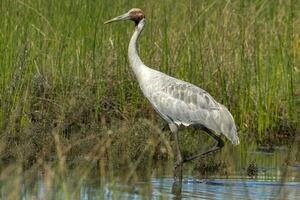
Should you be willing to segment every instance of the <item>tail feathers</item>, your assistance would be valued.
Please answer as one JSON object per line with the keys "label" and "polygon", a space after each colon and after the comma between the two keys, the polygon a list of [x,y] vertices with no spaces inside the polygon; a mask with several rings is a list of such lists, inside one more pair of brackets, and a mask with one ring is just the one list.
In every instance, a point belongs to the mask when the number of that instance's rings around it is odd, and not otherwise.
{"label": "tail feathers", "polygon": [[239,145],[240,144],[239,137],[237,135],[236,129],[234,132],[228,135],[224,135],[232,142],[233,145]]}
{"label": "tail feathers", "polygon": [[221,105],[220,116],[221,122],[221,126],[220,128],[222,133],[231,141],[233,145],[239,145],[240,142],[239,139],[236,128],[234,121],[234,120],[231,114],[225,106]]}

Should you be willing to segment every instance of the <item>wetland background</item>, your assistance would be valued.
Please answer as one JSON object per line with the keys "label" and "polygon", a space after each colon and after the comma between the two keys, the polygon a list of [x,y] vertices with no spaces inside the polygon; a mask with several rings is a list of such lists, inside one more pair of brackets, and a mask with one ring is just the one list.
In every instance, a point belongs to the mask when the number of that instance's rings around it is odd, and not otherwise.
{"label": "wetland background", "polygon": [[[133,23],[127,22],[103,26],[104,21],[128,11],[131,7],[138,7],[144,10],[148,22],[140,39],[140,55],[145,64],[175,77],[192,83],[206,90],[219,102],[227,106],[233,115],[239,131],[241,145],[234,147],[228,142],[223,150],[206,159],[198,160],[187,166],[185,171],[197,178],[243,176],[255,178],[260,173],[248,174],[248,167],[255,166],[264,171],[268,168],[282,169],[279,177],[291,177],[288,169],[299,166],[300,106],[300,2],[296,0],[280,1],[245,0],[225,1],[166,0],[160,1],[91,0],[87,1],[2,0],[0,4],[0,144],[0,179],[1,196],[14,199],[20,195],[38,198],[39,185],[43,183],[44,195],[62,195],[67,198],[80,197],[81,183],[87,179],[102,186],[108,183],[115,185],[120,182],[135,184],[139,180],[148,181],[153,177],[172,176],[173,141],[166,126],[143,96],[127,61],[127,46],[134,28]],[[205,134],[189,129],[180,132],[180,137],[183,154],[188,155],[212,145]],[[271,153],[271,159],[261,158],[254,152]],[[273,153],[283,148],[285,153]],[[144,191],[152,191],[148,185]],[[28,193],[26,187],[34,188]],[[299,178],[299,172],[292,176]]]}

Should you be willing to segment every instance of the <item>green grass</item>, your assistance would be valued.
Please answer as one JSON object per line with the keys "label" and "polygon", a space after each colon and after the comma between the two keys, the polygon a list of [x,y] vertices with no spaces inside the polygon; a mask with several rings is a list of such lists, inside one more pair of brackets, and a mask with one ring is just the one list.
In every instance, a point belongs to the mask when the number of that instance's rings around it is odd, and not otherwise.
{"label": "green grass", "polygon": [[[169,136],[162,139],[152,132],[159,133],[163,123],[142,94],[128,63],[127,56],[128,43],[134,28],[133,22],[103,25],[104,21],[128,11],[131,7],[140,7],[145,11],[147,23],[140,39],[140,55],[145,64],[173,76],[195,84],[209,92],[217,101],[227,106],[233,115],[242,138],[251,137],[260,142],[272,139],[278,139],[298,133],[300,110],[300,30],[299,1],[248,1],[244,0],[228,1],[197,1],[193,0],[165,1],[112,1],[30,0],[1,0],[0,7],[0,151],[1,164],[19,161],[29,166],[43,160],[55,160],[52,155],[59,160],[58,166],[62,171],[66,164],[76,160],[82,160],[85,155],[89,155],[97,160],[103,155],[110,160],[109,164],[117,168],[124,166],[137,167],[131,163],[142,155],[146,155],[141,162],[148,166],[154,156],[157,160],[173,158]],[[183,151],[188,155],[191,151],[190,146],[197,148],[198,144],[195,140],[187,140],[190,133],[186,133]],[[245,155],[244,149],[246,144],[242,141],[240,158]],[[128,149],[128,153],[118,160],[116,156]],[[99,145],[110,146],[109,150],[100,148]],[[154,124],[156,128],[149,128],[149,123]]]}
{"label": "green grass", "polygon": [[295,129],[299,114],[299,45],[300,36],[298,32],[300,25],[298,10],[300,6],[297,1],[257,1],[253,2],[243,1],[222,2],[214,1],[197,2],[193,1],[164,1],[157,4],[154,0],[146,3],[137,1],[133,3],[118,1],[113,4],[103,1],[75,2],[69,1],[5,1],[1,2],[1,29],[0,33],[1,67],[1,94],[0,115],[2,131],[16,133],[24,127],[34,126],[32,116],[45,115],[53,121],[64,124],[81,117],[77,107],[82,108],[88,123],[92,121],[96,123],[105,121],[112,122],[110,118],[129,119],[156,117],[150,105],[143,97],[128,65],[127,56],[127,45],[133,29],[132,23],[127,22],[104,26],[103,21],[126,11],[131,7],[138,6],[144,9],[147,17],[147,25],[140,42],[140,54],[146,64],[174,76],[196,84],[209,92],[220,102],[228,106],[235,118],[241,134],[252,134],[260,139],[272,134]]}

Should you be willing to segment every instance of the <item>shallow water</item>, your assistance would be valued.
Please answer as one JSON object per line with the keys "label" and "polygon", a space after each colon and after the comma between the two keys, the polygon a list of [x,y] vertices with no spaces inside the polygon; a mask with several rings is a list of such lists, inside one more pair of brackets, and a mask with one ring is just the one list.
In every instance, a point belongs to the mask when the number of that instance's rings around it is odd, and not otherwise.
{"label": "shallow water", "polygon": [[[85,183],[81,183],[78,194],[68,194],[68,199],[80,199],[84,200],[97,199],[221,199],[219,200],[228,199],[300,199],[300,182],[287,182],[283,183],[274,181],[266,181],[243,179],[218,179],[208,180],[204,182],[193,178],[194,177],[185,177],[182,186],[182,191],[180,195],[176,195],[172,193],[172,187],[174,182],[172,178],[153,178],[149,181],[145,182],[138,182],[132,185],[116,183],[103,186],[90,185]],[[49,199],[45,192],[45,185],[41,182],[35,195],[28,193],[29,191],[23,193],[22,199],[32,199],[33,196],[38,199]],[[55,191],[59,193],[51,195],[52,199],[66,199],[65,191]],[[5,199],[2,195],[1,199]]]}
{"label": "shallow water", "polygon": [[[139,172],[128,173],[127,171],[119,172],[118,175],[105,171],[104,176],[98,171],[94,171],[84,167],[77,167],[77,171],[64,169],[63,173],[54,168],[46,172],[33,171],[32,174],[38,174],[37,178],[33,178],[35,175],[24,174],[20,177],[9,177],[0,179],[0,199],[16,199],[15,196],[8,198],[6,197],[15,193],[11,191],[20,191],[20,197],[25,200],[30,199],[80,199],[84,200],[95,199],[300,199],[300,169],[298,149],[298,145],[289,145],[273,148],[269,150],[258,148],[254,143],[236,148],[228,145],[223,151],[213,155],[219,160],[226,161],[227,168],[227,172],[226,176],[218,173],[207,175],[204,179],[200,179],[199,171],[194,169],[196,163],[184,165],[184,177],[181,190],[181,193],[173,192],[172,163],[163,163],[164,166],[157,167],[149,172]],[[247,175],[247,170],[252,162],[255,166],[257,174],[251,177]],[[18,185],[22,186],[18,190]]]}
{"label": "shallow water", "polygon": [[[196,178],[200,176],[192,170],[184,169],[185,175],[183,180],[181,193],[173,193],[172,189],[174,181],[170,174],[166,175],[163,173],[159,175],[155,175],[147,181],[143,180],[128,184],[119,181],[113,183],[109,182],[101,186],[90,185],[86,183],[82,184],[80,199],[92,199],[97,196],[106,199],[142,199],[146,198],[155,199],[243,199],[300,199],[300,168],[299,164],[295,163],[295,155],[296,151],[286,146],[275,147],[270,150],[259,148],[255,145],[248,145],[232,151],[230,146],[221,153],[221,159],[225,158],[222,154],[227,155],[226,159],[237,158],[227,163],[235,168],[226,176],[214,175],[202,180]],[[247,169],[253,161],[257,169],[257,174],[253,177],[247,176]],[[292,161],[290,164],[288,160]]]}
{"label": "shallow water", "polygon": [[[192,178],[186,177],[183,183],[182,188],[181,198],[186,199],[259,199],[300,199],[300,182],[287,182],[283,183],[271,181],[266,181],[234,179],[217,179],[204,182]],[[147,197],[154,199],[163,199],[161,198],[171,199],[179,197],[171,193],[173,184],[173,178],[153,178],[150,183],[141,182],[135,185],[130,187],[122,185],[117,185],[111,188],[107,187],[97,190],[96,188],[92,189],[88,187],[83,187],[81,197],[83,199],[90,199],[87,197],[96,196],[101,196],[106,199],[112,199],[116,198],[127,199],[142,199],[146,196],[143,192],[143,187],[151,187],[151,193],[147,194]]]}

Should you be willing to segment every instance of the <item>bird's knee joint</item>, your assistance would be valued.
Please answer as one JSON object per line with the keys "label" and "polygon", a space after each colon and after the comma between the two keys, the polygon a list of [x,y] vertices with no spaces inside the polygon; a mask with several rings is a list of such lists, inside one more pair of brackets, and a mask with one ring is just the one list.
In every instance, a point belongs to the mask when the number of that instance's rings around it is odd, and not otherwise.
{"label": "bird's knee joint", "polygon": [[169,127],[172,133],[174,133],[178,131],[178,127],[174,124],[169,124]]}

